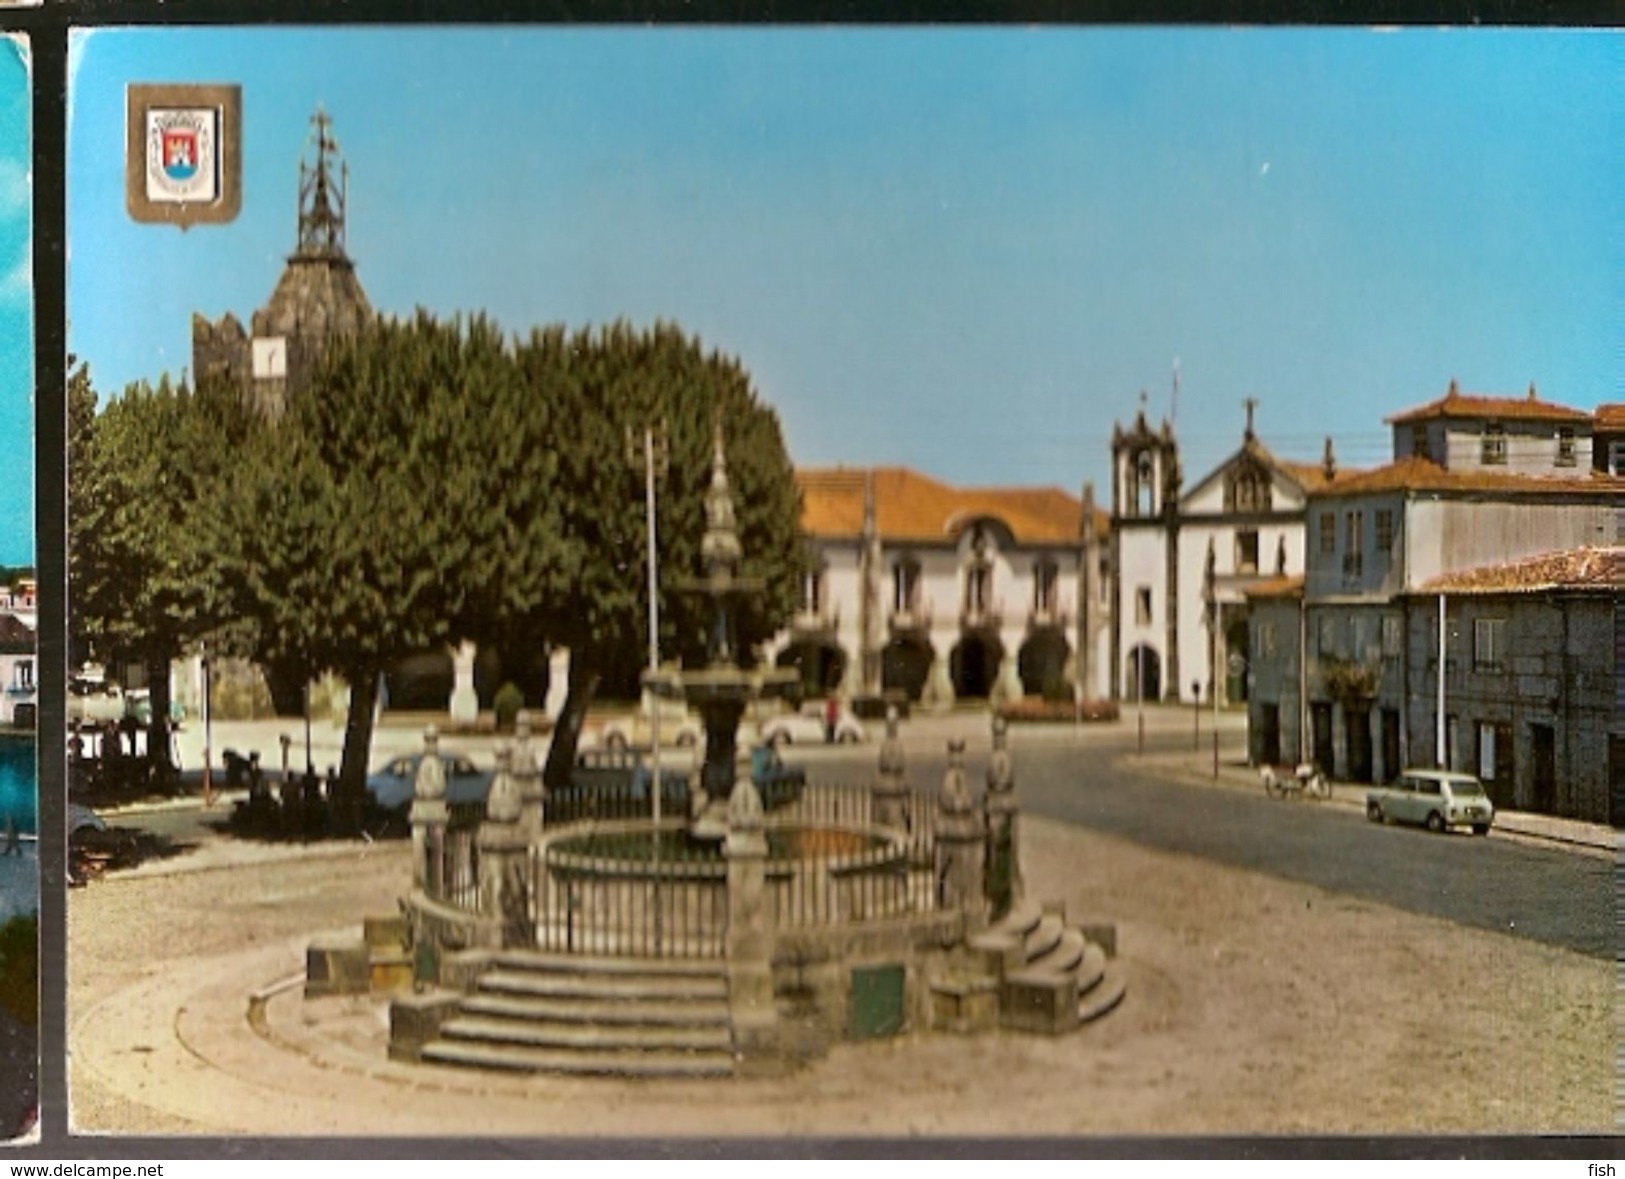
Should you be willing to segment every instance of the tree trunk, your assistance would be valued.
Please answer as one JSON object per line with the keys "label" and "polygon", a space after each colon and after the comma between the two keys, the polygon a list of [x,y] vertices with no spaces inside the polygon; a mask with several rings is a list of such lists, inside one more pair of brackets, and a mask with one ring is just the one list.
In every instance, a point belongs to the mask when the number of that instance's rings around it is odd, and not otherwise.
{"label": "tree trunk", "polygon": [[169,724],[172,702],[170,680],[170,661],[168,652],[150,653],[145,661],[151,711],[148,725],[147,746],[148,762],[161,772],[173,769]]}
{"label": "tree trunk", "polygon": [[543,779],[547,789],[562,789],[569,785],[576,759],[582,730],[588,709],[601,678],[598,658],[579,647],[572,647],[569,662],[567,699],[553,731]]}
{"label": "tree trunk", "polygon": [[366,792],[366,781],[378,687],[378,669],[368,666],[346,668],[345,675],[350,691],[342,758],[335,805],[335,819],[341,831],[353,830],[359,821],[361,808]]}

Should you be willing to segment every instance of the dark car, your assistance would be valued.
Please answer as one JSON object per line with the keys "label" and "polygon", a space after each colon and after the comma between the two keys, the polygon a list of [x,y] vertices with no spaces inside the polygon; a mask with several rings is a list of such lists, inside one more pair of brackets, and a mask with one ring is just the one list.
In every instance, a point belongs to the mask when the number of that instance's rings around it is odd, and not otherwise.
{"label": "dark car", "polygon": [[765,810],[774,810],[792,804],[800,797],[805,784],[805,769],[785,764],[776,745],[763,745],[751,752],[752,779],[759,793]]}
{"label": "dark car", "polygon": [[[368,793],[375,805],[386,811],[407,812],[412,804],[418,769],[424,755],[419,753],[393,758],[381,769],[369,775],[366,780]],[[484,803],[494,777],[494,772],[478,769],[468,757],[456,753],[442,752],[439,756],[445,775],[445,800],[449,806],[476,806]]]}

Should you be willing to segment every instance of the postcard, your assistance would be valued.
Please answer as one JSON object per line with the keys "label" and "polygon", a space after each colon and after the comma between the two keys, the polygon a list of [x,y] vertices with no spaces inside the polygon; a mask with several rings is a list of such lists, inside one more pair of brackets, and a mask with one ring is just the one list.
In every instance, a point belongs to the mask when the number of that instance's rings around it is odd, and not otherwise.
{"label": "postcard", "polygon": [[1618,644],[1625,408],[1610,403],[1617,345],[1612,41],[1586,32],[991,28],[173,28],[83,30],[72,40],[69,134],[69,1098],[75,1134],[566,1140],[1047,1137],[1603,1134],[1615,1127],[1615,830],[1625,814]]}
{"label": "postcard", "polygon": [[38,710],[33,489],[33,289],[30,242],[31,206],[30,64],[26,38],[0,38],[0,291],[0,435],[10,478],[7,501],[0,513],[0,706],[0,1095],[0,1141],[37,1139],[39,1054],[39,928],[38,793],[35,731]]}

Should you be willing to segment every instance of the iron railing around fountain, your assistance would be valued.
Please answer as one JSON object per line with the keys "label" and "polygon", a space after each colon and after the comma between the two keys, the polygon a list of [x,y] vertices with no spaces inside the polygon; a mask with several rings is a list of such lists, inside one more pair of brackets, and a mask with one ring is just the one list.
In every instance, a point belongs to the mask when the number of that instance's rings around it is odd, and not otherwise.
{"label": "iron railing around fountain", "polygon": [[427,861],[425,874],[426,890],[431,897],[455,908],[476,911],[479,907],[478,851],[475,827],[443,828],[426,843],[424,850]]}
{"label": "iron railing around fountain", "polygon": [[657,856],[647,826],[640,829],[606,830],[546,843],[532,851],[533,917],[538,948],[545,951],[626,956],[719,958],[725,955],[728,918],[727,865],[716,846],[691,844],[679,830],[663,830]]}

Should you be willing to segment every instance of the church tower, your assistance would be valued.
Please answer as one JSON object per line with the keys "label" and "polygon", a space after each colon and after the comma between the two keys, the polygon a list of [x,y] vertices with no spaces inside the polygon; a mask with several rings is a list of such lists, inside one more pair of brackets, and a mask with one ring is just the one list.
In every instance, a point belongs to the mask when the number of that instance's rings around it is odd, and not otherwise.
{"label": "church tower", "polygon": [[261,412],[276,418],[306,384],[329,344],[360,329],[374,314],[345,248],[348,170],[332,132],[331,119],[319,107],[314,115],[299,171],[296,245],[267,304],[253,314],[248,332],[230,312],[215,324],[193,314],[193,369],[199,381],[219,375],[238,384]]}
{"label": "church tower", "polygon": [[1165,419],[1158,430],[1149,425],[1145,411],[1146,394],[1142,393],[1140,411],[1129,430],[1114,424],[1112,440],[1113,476],[1112,501],[1112,682],[1114,699],[1177,699],[1179,682],[1178,619],[1178,554],[1179,502],[1182,477],[1172,425]]}

